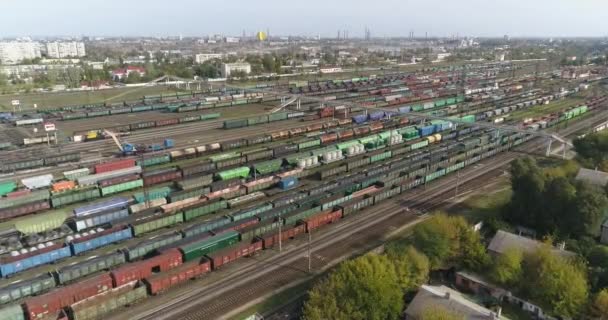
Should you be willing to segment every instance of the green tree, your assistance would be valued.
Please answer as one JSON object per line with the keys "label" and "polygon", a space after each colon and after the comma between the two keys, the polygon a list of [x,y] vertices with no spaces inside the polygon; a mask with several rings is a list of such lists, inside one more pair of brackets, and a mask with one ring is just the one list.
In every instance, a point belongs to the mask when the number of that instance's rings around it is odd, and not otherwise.
{"label": "green tree", "polygon": [[587,302],[588,296],[588,285],[586,272],[583,266],[579,263],[570,259],[566,259],[553,253],[549,245],[544,245],[533,254],[526,257],[523,270],[525,275],[525,280],[521,282],[521,286],[533,301],[538,301],[542,306],[550,308],[554,313],[564,317],[576,318],[581,314]]}
{"label": "green tree", "polygon": [[588,261],[590,266],[597,267],[604,267],[608,268],[608,246],[602,245],[596,245],[591,250],[588,255],[587,259]]}
{"label": "green tree", "polygon": [[423,312],[420,320],[465,320],[464,315],[449,311],[444,308],[435,306],[429,308]]}
{"label": "green tree", "polygon": [[132,84],[141,82],[141,77],[140,73],[136,71],[133,71],[129,73],[125,81],[125,83]]}
{"label": "green tree", "polygon": [[600,320],[608,320],[608,288],[606,288],[597,293],[592,302],[591,309],[591,315],[595,317]]}
{"label": "green tree", "polygon": [[599,233],[601,224],[605,219],[604,210],[608,204],[605,194],[601,193],[596,189],[585,183],[578,183],[577,188],[578,190],[574,205],[577,222],[568,226],[573,236],[578,237],[584,235],[597,236]]}
{"label": "green tree", "polygon": [[387,250],[388,258],[393,262],[398,280],[399,286],[406,292],[416,289],[427,281],[430,269],[430,264],[428,258],[417,250],[412,246],[408,246],[402,251],[394,247]]}
{"label": "green tree", "polygon": [[514,248],[508,249],[502,254],[495,259],[492,270],[491,276],[493,280],[500,284],[510,286],[514,286],[520,281],[523,274],[522,271],[522,265],[524,256],[521,250]]}
{"label": "green tree", "polygon": [[398,319],[403,307],[402,291],[398,284],[397,274],[387,256],[383,255],[369,254],[359,258],[344,262],[324,280],[314,286],[309,293],[309,297],[304,306],[304,319],[313,320],[322,320],[326,319],[347,320],[353,319],[368,320]]}
{"label": "green tree", "polygon": [[521,224],[525,226],[534,227],[536,220],[533,214],[542,209],[542,197],[545,187],[545,178],[534,160],[528,156],[523,158],[519,158],[512,162],[511,167],[511,183],[513,191],[511,200],[506,211],[508,213],[505,217],[507,221],[517,224]]}

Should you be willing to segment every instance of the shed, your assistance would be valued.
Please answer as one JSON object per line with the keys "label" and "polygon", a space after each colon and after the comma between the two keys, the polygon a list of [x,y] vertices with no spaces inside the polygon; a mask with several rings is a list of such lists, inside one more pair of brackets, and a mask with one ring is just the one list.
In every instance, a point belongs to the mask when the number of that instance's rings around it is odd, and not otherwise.
{"label": "shed", "polygon": [[580,168],[575,179],[577,180],[584,181],[596,186],[603,187],[608,184],[608,173],[600,171],[587,169],[583,168]]}

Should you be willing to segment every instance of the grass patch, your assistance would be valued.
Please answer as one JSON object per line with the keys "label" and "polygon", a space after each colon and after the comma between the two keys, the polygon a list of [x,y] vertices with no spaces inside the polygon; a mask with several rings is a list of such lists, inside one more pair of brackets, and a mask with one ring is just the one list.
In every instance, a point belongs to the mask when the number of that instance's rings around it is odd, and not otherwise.
{"label": "grass patch", "polygon": [[247,309],[231,318],[233,320],[242,320],[256,313],[260,314],[264,314],[272,311],[294,301],[295,300],[303,298],[308,290],[311,289],[316,280],[315,278],[302,283],[279,292],[260,303]]}

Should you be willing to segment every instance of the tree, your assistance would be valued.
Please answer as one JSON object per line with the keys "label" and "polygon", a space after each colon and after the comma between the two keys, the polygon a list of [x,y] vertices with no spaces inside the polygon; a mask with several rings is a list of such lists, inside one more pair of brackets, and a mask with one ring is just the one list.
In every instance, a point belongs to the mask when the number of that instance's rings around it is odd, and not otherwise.
{"label": "tree", "polygon": [[523,289],[533,300],[538,302],[543,306],[548,308],[558,315],[571,318],[576,318],[583,310],[587,302],[588,296],[588,287],[587,276],[584,267],[579,263],[573,260],[564,258],[553,253],[549,245],[544,245],[538,249],[535,253],[526,257],[524,267],[525,280],[520,285]]}
{"label": "tree", "polygon": [[604,267],[608,268],[608,246],[602,245],[596,245],[591,250],[587,258],[590,266],[597,267]]}
{"label": "tree", "polygon": [[133,83],[137,83],[141,82],[141,77],[140,73],[136,71],[133,71],[129,73],[125,81],[125,83],[131,84]]}
{"label": "tree", "polygon": [[462,217],[451,217],[444,214],[435,214],[429,219],[416,226],[414,229],[413,240],[414,246],[428,257],[432,268],[438,268],[448,263],[454,263],[462,265],[463,267],[475,270],[481,270],[489,263],[489,259],[485,251],[485,247],[481,242],[481,238]]}
{"label": "tree", "polygon": [[533,214],[539,211],[542,207],[542,197],[545,187],[545,178],[534,160],[528,156],[523,158],[519,158],[512,162],[511,167],[511,183],[513,191],[511,200],[507,208],[506,220],[512,223],[521,224],[525,226],[534,227],[535,221]]}
{"label": "tree", "polygon": [[591,315],[595,317],[600,320],[608,320],[608,288],[606,288],[597,293],[592,303],[591,308]]}
{"label": "tree", "polygon": [[494,260],[491,276],[493,280],[500,284],[511,286],[518,284],[523,274],[522,269],[522,265],[524,256],[522,251],[516,248],[509,248]]}
{"label": "tree", "polygon": [[421,317],[421,320],[465,320],[465,317],[461,314],[451,312],[441,307],[434,306],[424,311]]}
{"label": "tree", "polygon": [[430,269],[430,264],[428,258],[417,250],[412,246],[408,246],[402,251],[394,247],[387,250],[387,257],[393,262],[399,285],[405,292],[416,289],[427,281]]}
{"label": "tree", "polygon": [[403,307],[402,291],[398,284],[397,275],[387,256],[383,255],[369,254],[359,258],[344,262],[324,280],[313,287],[304,306],[304,319],[313,320],[331,319],[344,320],[354,319],[371,320],[398,319]]}
{"label": "tree", "polygon": [[578,237],[583,235],[596,236],[599,234],[601,223],[605,220],[604,210],[608,204],[608,202],[605,195],[601,193],[586,183],[580,182],[577,187],[578,190],[574,205],[577,222],[568,226],[572,231],[573,236]]}

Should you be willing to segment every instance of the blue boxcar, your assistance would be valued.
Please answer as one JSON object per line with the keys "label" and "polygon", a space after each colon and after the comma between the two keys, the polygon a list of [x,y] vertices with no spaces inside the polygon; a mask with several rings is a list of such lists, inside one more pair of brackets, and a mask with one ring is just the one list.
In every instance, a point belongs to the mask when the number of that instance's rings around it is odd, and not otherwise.
{"label": "blue boxcar", "polygon": [[73,255],[77,255],[83,252],[104,246],[109,244],[127,239],[132,238],[131,228],[122,228],[124,229],[115,230],[105,234],[89,239],[85,240],[79,239],[74,240],[70,243],[70,247]]}
{"label": "blue boxcar", "polygon": [[2,277],[5,277],[37,266],[53,262],[63,258],[69,257],[72,255],[69,246],[65,245],[55,245],[58,247],[40,254],[29,256],[23,259],[19,259],[19,257],[11,257],[9,262],[1,262],[0,267],[0,273]]}
{"label": "blue boxcar", "polygon": [[358,124],[359,124],[363,123],[367,121],[367,116],[365,115],[357,115],[352,117],[352,121]]}
{"label": "blue boxcar", "polygon": [[435,131],[435,127],[434,125],[431,125],[427,126],[422,126],[418,127],[419,135],[422,136],[427,136],[433,134]]}
{"label": "blue boxcar", "polygon": [[369,114],[369,119],[372,120],[379,120],[385,117],[385,113],[384,111],[380,111],[378,112],[373,112]]}
{"label": "blue boxcar", "polygon": [[92,215],[89,215],[84,217],[76,218],[74,221],[75,226],[77,231],[79,231],[108,223],[120,219],[126,218],[130,215],[128,209],[121,209],[119,210],[112,210],[107,212],[103,212]]}
{"label": "blue boxcar", "polygon": [[406,106],[398,108],[399,113],[403,114],[405,113],[409,113],[411,110],[411,106]]}
{"label": "blue boxcar", "polygon": [[80,207],[74,209],[74,214],[77,216],[83,216],[97,213],[113,209],[121,208],[125,208],[130,203],[130,198],[122,197],[116,197],[105,201],[99,202],[93,204]]}
{"label": "blue boxcar", "polygon": [[292,188],[296,186],[298,183],[298,179],[295,177],[285,177],[287,178],[283,178],[278,184],[279,188],[283,190],[287,190]]}

